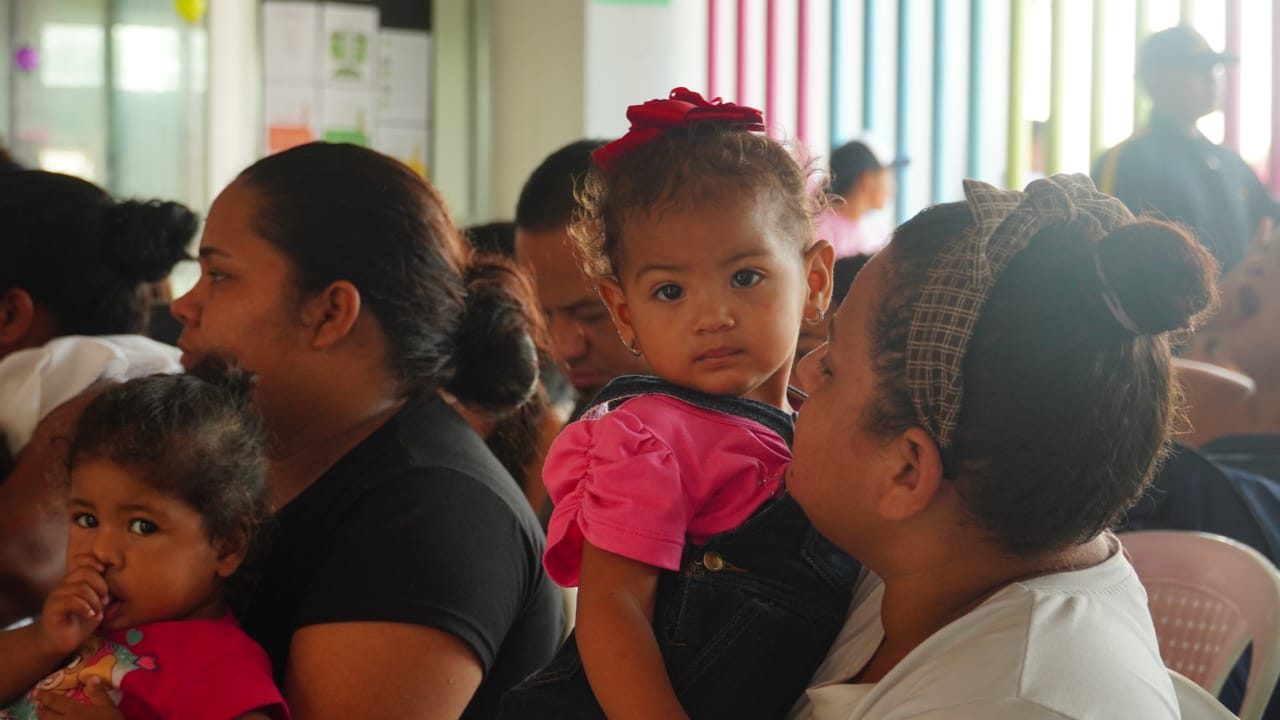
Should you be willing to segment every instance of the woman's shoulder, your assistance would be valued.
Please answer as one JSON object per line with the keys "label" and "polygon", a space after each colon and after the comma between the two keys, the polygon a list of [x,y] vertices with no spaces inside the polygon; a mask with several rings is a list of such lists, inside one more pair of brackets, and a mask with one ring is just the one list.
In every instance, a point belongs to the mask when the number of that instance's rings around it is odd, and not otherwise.
{"label": "woman's shoulder", "polygon": [[[1091,717],[1177,717],[1172,687],[1160,657],[1140,584],[1124,556],[1117,552],[1098,565],[1081,570],[1053,574],[1007,586],[972,611],[934,633],[875,685],[843,686],[837,682],[809,690],[801,717],[826,717],[817,710],[825,706],[840,707],[852,703],[857,717],[876,718],[907,717],[971,718],[1040,717],[1082,718]],[[878,622],[879,596],[862,592],[881,588],[878,578],[865,573],[851,618],[825,665],[829,681],[847,677],[865,662],[883,636]],[[843,660],[843,667],[827,667],[835,660]],[[1079,693],[1084,684],[1094,691]]]}
{"label": "woman's shoulder", "polygon": [[[1070,717],[1176,717],[1168,712],[1176,707],[1169,678],[1159,652],[1141,584],[1123,554],[1116,552],[1094,567],[1053,574],[1013,584],[958,621],[938,632],[916,650],[916,678],[943,672],[956,681],[982,691],[991,698],[1028,703]],[[1078,689],[1085,683],[1095,691],[1083,695]]]}
{"label": "woman's shoulder", "polygon": [[426,477],[473,481],[492,490],[518,490],[516,483],[470,425],[442,399],[435,395],[410,400],[391,420],[344,460],[347,464],[346,471],[363,476],[362,484],[370,487],[380,482],[395,483]]}
{"label": "woman's shoulder", "polygon": [[368,523],[377,525],[389,518],[418,518],[419,522],[399,523],[398,527],[421,535],[441,526],[433,520],[464,518],[487,525],[500,520],[527,535],[541,534],[540,527],[516,482],[465,421],[441,400],[427,398],[410,400],[400,412],[331,467],[325,474],[281,510],[277,517],[289,532],[319,533],[344,532]]}

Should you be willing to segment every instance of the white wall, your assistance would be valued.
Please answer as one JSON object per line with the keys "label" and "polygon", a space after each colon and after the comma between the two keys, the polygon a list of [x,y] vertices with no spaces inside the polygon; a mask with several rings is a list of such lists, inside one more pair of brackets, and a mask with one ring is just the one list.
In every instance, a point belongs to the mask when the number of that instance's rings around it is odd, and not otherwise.
{"label": "white wall", "polygon": [[476,141],[472,96],[476,89],[470,70],[473,56],[475,31],[471,13],[471,0],[434,0],[432,7],[432,23],[431,132],[431,164],[429,173],[432,184],[440,191],[457,222],[464,225],[472,221],[478,203],[474,189],[475,176],[472,150]]}
{"label": "white wall", "polygon": [[[566,143],[585,137],[613,139],[627,131],[626,108],[649,99],[665,97],[673,87],[683,86],[708,95],[708,21],[706,0],[670,0],[664,3],[638,3],[598,0],[491,0],[489,64],[492,137],[487,218],[511,218],[520,189],[529,173],[546,155]],[[719,0],[717,94],[726,100],[764,107],[765,57],[764,2],[748,3],[752,14],[749,26],[752,66],[748,71],[748,97],[736,98],[736,2]],[[829,14],[824,3],[811,2],[809,122],[807,135],[814,155],[826,155],[830,133],[828,99]],[[795,100],[796,2],[780,2],[778,121],[782,140],[794,140],[797,134]]]}
{"label": "white wall", "polygon": [[489,218],[512,219],[520,190],[529,173],[550,153],[561,146],[588,134],[585,123],[588,0],[492,0],[490,23],[491,122],[492,139],[487,207]]}
{"label": "white wall", "polygon": [[703,94],[707,94],[707,0],[670,0],[666,5],[599,2],[589,0],[586,4],[585,51],[585,127],[587,135],[608,138],[618,137],[627,131],[626,107],[649,99],[666,97],[673,87],[684,86]]}
{"label": "white wall", "polygon": [[209,3],[206,19],[209,40],[208,89],[206,104],[206,209],[216,195],[243,169],[258,159],[262,120],[260,90],[262,83],[260,36],[260,0],[219,0]]}

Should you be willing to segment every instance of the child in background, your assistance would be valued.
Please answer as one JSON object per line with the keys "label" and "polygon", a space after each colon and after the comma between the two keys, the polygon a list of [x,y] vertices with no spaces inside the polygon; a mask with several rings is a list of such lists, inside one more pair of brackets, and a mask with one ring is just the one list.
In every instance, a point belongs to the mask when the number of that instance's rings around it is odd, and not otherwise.
{"label": "child in background", "polygon": [[896,193],[896,173],[907,161],[901,157],[883,165],[867,144],[860,141],[851,141],[833,150],[829,162],[827,189],[831,201],[830,206],[815,219],[816,235],[833,245],[837,259],[858,254],[872,254],[888,243],[893,229],[882,215]]}
{"label": "child in background", "polygon": [[548,456],[543,478],[555,503],[544,564],[558,584],[579,587],[576,629],[554,662],[504,697],[505,718],[579,718],[780,717],[801,691],[843,620],[856,567],[818,535],[784,491],[782,479],[789,460],[792,416],[786,392],[800,324],[821,321],[830,297],[832,246],[814,239],[804,173],[782,146],[750,131],[764,129],[760,111],[702,98],[680,87],[669,98],[630,107],[631,132],[599,150],[583,191],[584,214],[573,230],[589,274],[596,279],[622,340],[658,377],[622,377],[605,388],[580,420],[561,432]]}
{"label": "child in background", "polygon": [[244,560],[251,554],[255,532],[267,515],[262,429],[251,404],[252,379],[211,359],[184,375],[152,375],[108,388],[85,408],[70,445],[67,509],[70,521],[66,576],[50,594],[36,623],[0,634],[0,701],[8,702],[0,717],[17,720],[52,714],[65,717],[204,720],[287,718],[289,714],[274,683],[267,655],[242,632],[228,609],[229,596],[245,588]]}

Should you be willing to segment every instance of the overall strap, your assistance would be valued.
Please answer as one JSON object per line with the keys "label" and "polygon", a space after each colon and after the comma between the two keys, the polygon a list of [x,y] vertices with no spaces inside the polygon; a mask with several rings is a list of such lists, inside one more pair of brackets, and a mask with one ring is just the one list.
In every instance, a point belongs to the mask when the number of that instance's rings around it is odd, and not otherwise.
{"label": "overall strap", "polygon": [[762,402],[742,398],[711,395],[670,383],[655,376],[625,375],[616,378],[598,392],[579,417],[590,417],[602,406],[605,411],[614,409],[630,398],[647,394],[659,394],[669,396],[701,408],[733,415],[757,422],[779,435],[790,447],[793,441],[794,417],[780,409]]}

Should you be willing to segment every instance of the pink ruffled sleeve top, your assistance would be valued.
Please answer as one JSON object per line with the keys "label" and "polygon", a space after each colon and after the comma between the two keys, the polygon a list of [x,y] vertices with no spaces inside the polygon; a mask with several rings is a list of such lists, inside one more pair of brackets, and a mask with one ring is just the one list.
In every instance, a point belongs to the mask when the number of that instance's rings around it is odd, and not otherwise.
{"label": "pink ruffled sleeve top", "polygon": [[708,410],[665,395],[653,394],[634,397],[613,410],[572,423],[554,441],[545,463],[543,478],[555,507],[550,521],[544,564],[552,580],[567,588],[578,584],[584,538],[598,548],[664,569],[678,570],[685,542],[700,544],[716,534],[740,525],[766,500],[781,493],[783,475],[791,453],[783,438],[762,424],[734,415]]}

